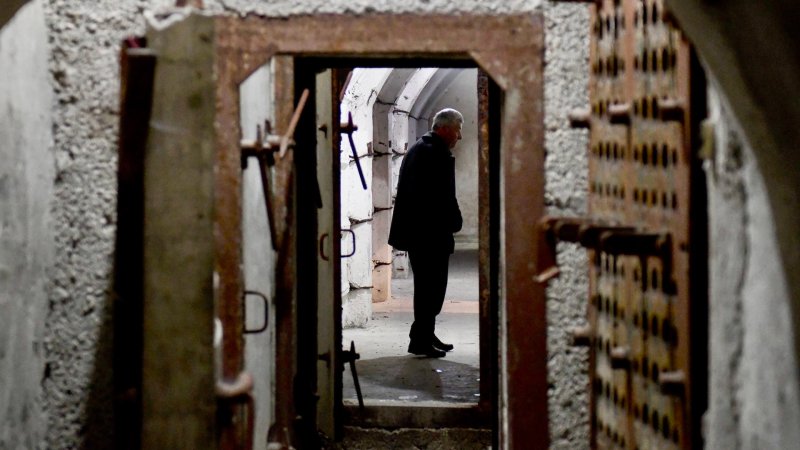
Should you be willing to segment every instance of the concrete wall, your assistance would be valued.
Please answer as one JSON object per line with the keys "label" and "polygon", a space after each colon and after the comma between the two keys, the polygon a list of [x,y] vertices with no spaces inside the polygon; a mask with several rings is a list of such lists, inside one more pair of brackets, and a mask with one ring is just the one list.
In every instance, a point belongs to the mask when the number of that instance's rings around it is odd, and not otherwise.
{"label": "concrete wall", "polygon": [[670,5],[677,19],[694,43],[718,94],[710,94],[717,139],[716,156],[707,164],[710,222],[710,407],[706,420],[709,449],[797,448],[800,377],[800,278],[797,274],[800,254],[800,175],[796,168],[800,162],[800,127],[800,104],[796,101],[800,88],[797,75],[800,70],[800,33],[796,24],[800,11],[799,4],[790,0],[767,0],[756,3],[738,0],[717,4],[695,0],[671,0]]}
{"label": "concrete wall", "polygon": [[145,31],[141,12],[146,5],[138,2],[46,0],[44,4],[50,45],[49,76],[54,86],[56,97],[53,107],[56,174],[53,187],[55,198],[51,211],[55,222],[55,263],[49,283],[51,287],[47,315],[45,356],[46,368],[42,375],[43,405],[47,417],[42,447],[53,449],[72,448],[111,448],[113,415],[111,404],[112,380],[111,285],[116,209],[117,138],[119,81],[118,56],[121,40],[128,35]]}
{"label": "concrete wall", "polygon": [[[546,23],[545,88],[546,203],[549,215],[582,216],[586,214],[588,131],[574,130],[569,127],[567,115],[574,107],[588,107],[589,41],[589,16],[587,6],[546,1],[544,10]],[[552,449],[577,449],[588,448],[589,441],[588,410],[588,349],[570,347],[569,329],[584,324],[588,289],[586,252],[574,244],[559,244],[558,260],[561,271],[560,277],[550,282],[547,292],[548,336],[549,403],[551,444]]]}
{"label": "concrete wall", "polygon": [[706,417],[707,447],[713,449],[775,449],[794,448],[800,441],[800,405],[796,353],[793,338],[795,332],[787,283],[780,262],[774,219],[767,196],[766,181],[759,168],[753,148],[746,138],[727,101],[713,88],[709,91],[710,117],[715,127],[716,153],[706,164],[710,219],[710,341],[709,410]]}
{"label": "concrete wall", "polygon": [[41,401],[42,377],[46,375],[43,335],[52,267],[54,240],[50,210],[53,193],[54,160],[52,156],[52,88],[47,71],[48,48],[42,1],[33,1],[21,8],[9,22],[0,22],[0,158],[0,294],[0,449],[31,449],[37,446],[45,432]]}
{"label": "concrete wall", "polygon": [[363,187],[348,139],[344,136],[341,142],[340,164],[341,206],[341,226],[343,230],[351,229],[355,235],[355,249],[353,249],[353,234],[344,233],[340,242],[342,254],[356,253],[341,261],[342,287],[342,320],[344,328],[365,326],[371,317],[372,310],[373,276],[373,219],[374,203],[373,199],[374,185],[372,149],[373,145],[373,107],[382,86],[391,69],[356,69],[347,88],[341,109],[342,122],[347,120],[348,114],[352,114],[354,123],[359,128],[353,135],[353,139],[367,186],[366,191]]}

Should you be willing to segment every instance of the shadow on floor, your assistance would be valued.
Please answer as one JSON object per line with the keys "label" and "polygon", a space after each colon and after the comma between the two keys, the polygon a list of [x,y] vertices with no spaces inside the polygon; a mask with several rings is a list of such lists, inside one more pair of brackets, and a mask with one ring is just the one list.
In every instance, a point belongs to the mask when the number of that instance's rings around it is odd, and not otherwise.
{"label": "shadow on floor", "polygon": [[[457,403],[476,403],[479,399],[479,368],[464,364],[443,359],[408,356],[393,356],[357,361],[356,365],[364,399],[397,400],[411,402],[436,400]],[[343,378],[343,398],[356,399],[352,377],[348,366]]]}

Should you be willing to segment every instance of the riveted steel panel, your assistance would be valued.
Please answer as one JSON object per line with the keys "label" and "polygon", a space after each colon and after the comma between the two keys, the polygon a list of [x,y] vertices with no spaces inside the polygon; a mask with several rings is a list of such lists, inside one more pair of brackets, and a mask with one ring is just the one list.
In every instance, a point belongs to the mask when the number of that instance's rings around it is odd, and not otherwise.
{"label": "riveted steel panel", "polygon": [[692,444],[691,357],[691,308],[690,246],[692,177],[690,116],[690,46],[667,19],[663,0],[601,0],[592,6],[590,95],[589,214],[591,220],[634,228],[639,235],[657,236],[661,251],[642,246],[618,250],[600,245],[590,249],[590,289],[588,315],[594,337],[590,359],[592,446],[598,448],[655,449],[689,448]]}

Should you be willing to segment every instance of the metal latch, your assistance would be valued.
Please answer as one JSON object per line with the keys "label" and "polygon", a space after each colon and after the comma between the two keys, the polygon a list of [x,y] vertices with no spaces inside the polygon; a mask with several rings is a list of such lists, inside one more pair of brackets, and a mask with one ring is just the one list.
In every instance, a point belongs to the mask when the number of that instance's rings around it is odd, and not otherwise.
{"label": "metal latch", "polygon": [[[584,247],[612,254],[637,256],[641,257],[654,256],[661,259],[665,276],[663,286],[664,293],[675,293],[675,284],[671,278],[672,266],[672,240],[669,233],[645,233],[632,227],[596,222],[586,218],[570,218],[546,217],[539,224],[540,258],[536,282],[545,283],[558,276],[560,272],[556,260],[556,245],[558,241],[578,243]],[[594,256],[599,259],[599,253]]]}
{"label": "metal latch", "polygon": [[[356,252],[356,236],[354,231],[350,229],[341,229],[340,232],[342,238],[346,232],[352,236],[352,249],[349,253],[340,255],[340,258],[348,258],[353,256]],[[329,261],[329,256],[325,254],[325,242],[328,237],[329,239],[329,233],[325,232],[327,233],[323,233],[319,240],[319,254],[321,258],[325,261]]]}
{"label": "metal latch", "polygon": [[303,110],[310,94],[309,89],[304,89],[293,114],[285,134],[281,135],[272,134],[268,122],[265,126],[266,133],[263,137],[259,131],[255,142],[245,141],[241,141],[241,147],[243,162],[246,166],[246,158],[252,156],[260,157],[267,154],[277,151],[280,158],[283,158],[289,147],[294,145],[293,136]]}
{"label": "metal latch", "polygon": [[353,132],[357,131],[358,127],[353,122],[352,113],[348,112],[348,122],[340,124],[340,133],[347,135],[353,158],[356,164],[362,186],[364,190],[367,190],[367,186],[354,141],[352,137]]}
{"label": "metal latch", "polygon": [[255,141],[244,141],[240,142],[241,152],[241,160],[242,170],[247,168],[249,158],[253,157],[258,159],[265,200],[266,209],[273,249],[278,250],[280,245],[274,215],[274,196],[269,177],[269,167],[275,164],[274,154],[277,150],[279,158],[283,158],[289,147],[294,145],[293,136],[303,110],[310,94],[309,90],[305,88],[299,100],[285,134],[281,135],[272,134],[269,122],[265,122],[263,133],[260,124],[257,128],[257,135]]}
{"label": "metal latch", "polygon": [[539,244],[539,266],[536,281],[540,283],[546,283],[560,274],[556,259],[556,246],[558,241],[578,243],[587,248],[597,248],[602,234],[613,231],[633,231],[633,228],[611,224],[597,222],[587,218],[546,217],[540,221],[538,234]]}

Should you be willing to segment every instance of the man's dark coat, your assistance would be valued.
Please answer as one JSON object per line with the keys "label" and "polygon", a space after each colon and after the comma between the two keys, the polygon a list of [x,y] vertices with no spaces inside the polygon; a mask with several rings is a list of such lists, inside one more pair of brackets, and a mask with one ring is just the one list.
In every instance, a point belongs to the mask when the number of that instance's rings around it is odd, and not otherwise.
{"label": "man's dark coat", "polygon": [[455,190],[455,159],[444,140],[434,133],[430,132],[422,136],[408,151],[401,166],[389,238],[389,244],[396,249],[408,251],[425,251],[453,253],[454,247],[453,233],[458,232],[462,226],[462,216],[457,202]]}

